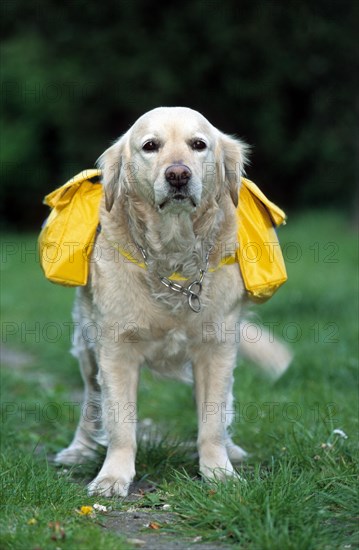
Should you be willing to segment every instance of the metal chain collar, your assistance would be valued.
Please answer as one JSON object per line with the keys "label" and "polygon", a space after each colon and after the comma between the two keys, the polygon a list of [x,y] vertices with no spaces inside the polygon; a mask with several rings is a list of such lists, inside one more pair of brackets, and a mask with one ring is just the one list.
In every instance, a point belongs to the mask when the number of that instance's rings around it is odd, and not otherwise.
{"label": "metal chain collar", "polygon": [[[205,262],[205,268],[200,270],[199,278],[192,282],[186,287],[169,279],[169,278],[158,275],[160,281],[164,286],[173,291],[182,294],[187,297],[188,305],[193,312],[198,313],[201,311],[201,305],[200,296],[202,291],[204,278],[208,270],[209,264],[209,256],[214,246],[210,246],[206,254],[204,264]],[[147,255],[144,249],[138,245],[138,247],[143,257],[145,265],[147,266]]]}

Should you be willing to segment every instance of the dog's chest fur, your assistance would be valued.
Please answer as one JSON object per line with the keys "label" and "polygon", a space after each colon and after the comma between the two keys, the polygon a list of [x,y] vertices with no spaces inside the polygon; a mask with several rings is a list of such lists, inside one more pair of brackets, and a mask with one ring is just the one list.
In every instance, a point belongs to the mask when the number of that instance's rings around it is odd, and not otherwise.
{"label": "dog's chest fur", "polygon": [[191,353],[188,345],[189,341],[188,337],[185,331],[177,328],[170,330],[157,340],[152,339],[148,344],[144,353],[145,357],[145,364],[160,375],[190,381],[192,377],[190,366]]}

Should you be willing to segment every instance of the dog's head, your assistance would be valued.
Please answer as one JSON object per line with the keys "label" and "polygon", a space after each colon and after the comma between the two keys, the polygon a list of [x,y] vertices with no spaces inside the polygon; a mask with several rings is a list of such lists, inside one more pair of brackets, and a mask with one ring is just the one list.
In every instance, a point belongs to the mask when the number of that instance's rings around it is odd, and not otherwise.
{"label": "dog's head", "polygon": [[192,109],[180,107],[160,107],[146,113],[99,158],[99,165],[102,170],[107,210],[110,211],[114,202],[123,192],[140,197],[162,213],[194,212],[207,197],[214,197],[217,201],[224,194],[229,194],[233,202],[237,207],[240,180],[243,169],[247,147],[239,140],[222,133],[214,127],[200,114]]}

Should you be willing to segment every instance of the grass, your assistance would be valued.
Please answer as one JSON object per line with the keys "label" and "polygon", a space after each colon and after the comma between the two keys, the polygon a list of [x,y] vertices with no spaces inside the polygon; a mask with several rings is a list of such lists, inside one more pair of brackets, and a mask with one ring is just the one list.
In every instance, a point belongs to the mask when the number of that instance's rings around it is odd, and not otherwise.
{"label": "grass", "polygon": [[[254,309],[255,314],[292,345],[295,356],[291,369],[276,383],[270,383],[255,367],[240,363],[236,373],[234,439],[251,453],[250,459],[238,469],[243,481],[207,484],[197,477],[197,461],[192,444],[195,440],[196,422],[191,388],[172,381],[155,379],[146,371],[141,380],[139,412],[140,419],[151,419],[158,429],[152,428],[152,437],[140,443],[137,459],[137,478],[155,482],[157,490],[144,496],[135,506],[155,511],[168,503],[179,518],[164,529],[176,533],[176,539],[186,536],[227,543],[239,549],[324,549],[353,548],[358,546],[357,453],[357,356],[356,237],[348,219],[333,213],[307,213],[291,218],[287,227],[280,230],[280,237],[287,259],[289,281],[272,300]],[[2,339],[4,350],[2,381],[3,427],[1,451],[2,512],[1,517],[2,547],[14,549],[57,548],[115,549],[130,548],[125,538],[104,529],[101,514],[94,517],[79,515],[80,506],[97,502],[119,510],[126,510],[134,503],[86,496],[85,484],[95,472],[97,465],[66,471],[56,470],[46,458],[71,440],[79,412],[81,381],[76,362],[68,353],[70,342],[70,311],[74,291],[45,282],[36,259],[33,236],[4,235],[2,268],[3,295]],[[344,430],[347,438],[332,432],[336,429]]]}

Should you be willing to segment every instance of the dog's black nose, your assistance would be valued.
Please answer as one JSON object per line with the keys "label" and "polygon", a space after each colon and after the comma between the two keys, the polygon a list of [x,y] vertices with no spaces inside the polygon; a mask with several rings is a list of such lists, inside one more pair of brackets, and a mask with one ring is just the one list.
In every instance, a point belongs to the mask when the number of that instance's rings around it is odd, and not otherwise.
{"label": "dog's black nose", "polygon": [[180,164],[175,164],[168,167],[165,172],[165,177],[168,183],[172,186],[178,189],[186,185],[189,181],[192,175],[191,171],[186,165]]}

